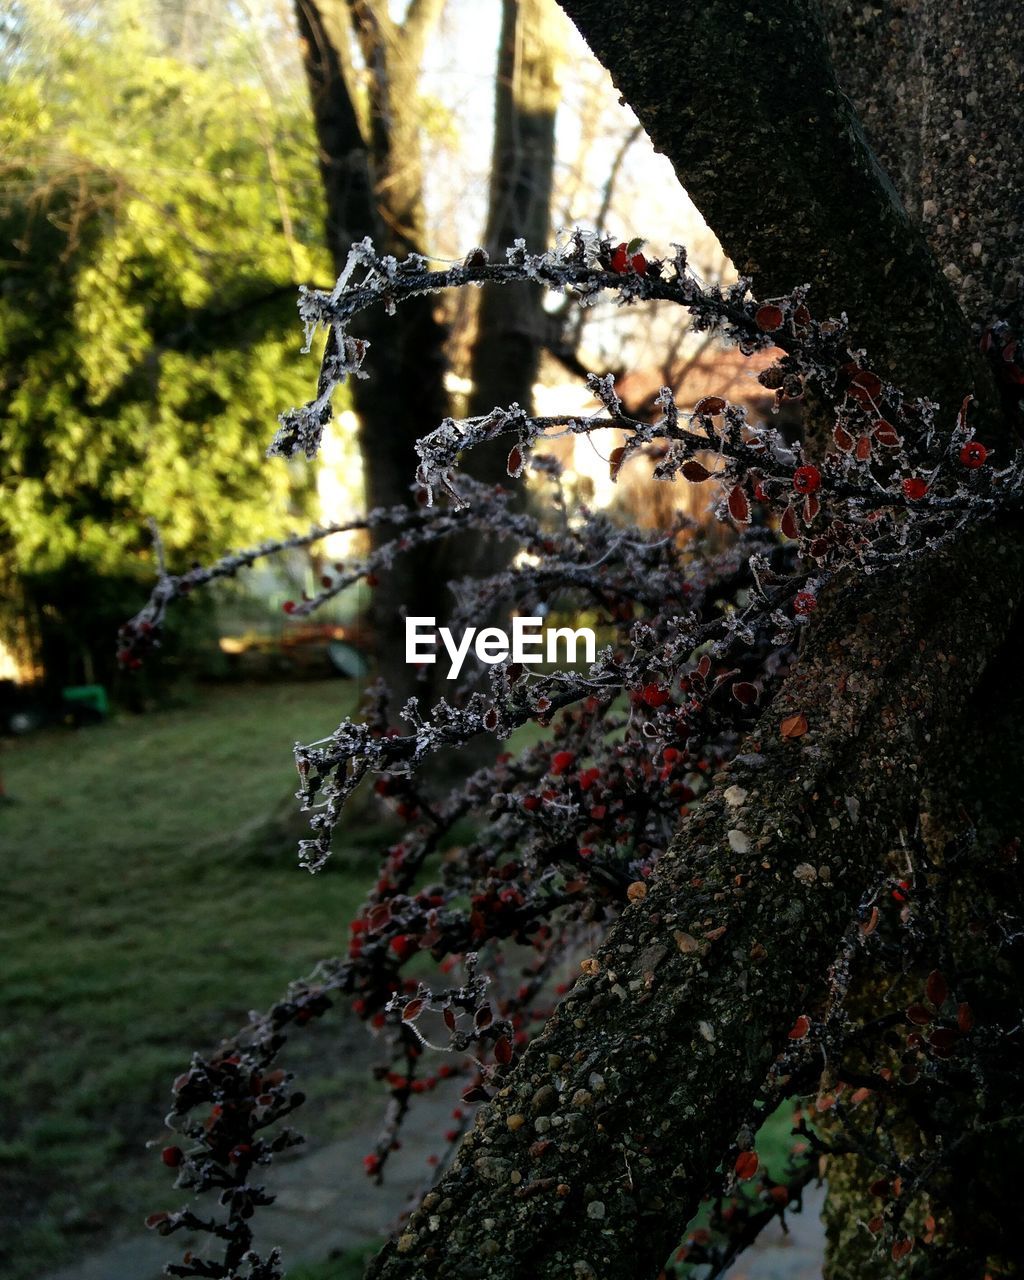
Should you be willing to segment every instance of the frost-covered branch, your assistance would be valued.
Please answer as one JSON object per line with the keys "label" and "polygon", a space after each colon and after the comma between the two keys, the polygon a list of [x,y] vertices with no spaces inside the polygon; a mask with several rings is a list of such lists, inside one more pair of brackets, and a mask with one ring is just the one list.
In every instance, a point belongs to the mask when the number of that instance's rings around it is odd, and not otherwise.
{"label": "frost-covered branch", "polygon": [[[896,565],[933,565],[937,551],[1022,503],[1021,457],[999,455],[974,434],[969,396],[952,423],[871,370],[864,351],[850,349],[846,319],[815,319],[806,287],[771,300],[754,299],[745,280],[726,290],[700,284],[679,248],[665,261],[579,231],[555,251],[531,255],[517,242],[499,264],[477,250],[445,270],[377,255],[368,240],[355,246],[334,290],[305,292],[299,306],[309,342],[322,325],[329,333],[315,399],[284,416],[269,452],[314,456],[339,383],[372,374],[372,352],[348,327],[371,305],[393,310],[412,296],[468,284],[534,282],[589,302],[609,291],[625,306],[659,298],[687,309],[693,326],[753,353],[774,349],[774,361],[757,376],[777,401],[812,401],[818,442],[812,447],[715,395],[684,406],[663,388],[650,421],[625,412],[612,378],[593,379],[594,413],[531,418],[516,404],[463,421],[448,418],[418,444],[421,462],[409,507],[371,512],[363,521],[323,527],[174,576],[166,571],[121,640],[129,666],[154,642],[172,599],[278,552],[309,545],[340,529],[389,527],[394,535],[368,556],[335,568],[316,593],[285,608],[305,616],[360,578],[370,582],[407,549],[467,530],[512,539],[521,552],[504,572],[454,584],[457,622],[504,608],[592,610],[604,645],[591,664],[550,672],[505,660],[427,709],[414,698],[394,709],[384,687],[372,689],[362,717],[295,751],[301,801],[313,828],[299,855],[310,871],[325,864],[347,800],[367,777],[403,832],[382,854],[378,879],[353,927],[347,956],[324,965],[212,1059],[198,1059],[177,1084],[171,1122],[188,1141],[164,1152],[184,1187],[221,1189],[229,1217],[206,1228],[228,1242],[224,1263],[184,1263],[174,1274],[233,1276],[252,1245],[248,1214],[267,1197],[248,1175],[296,1138],[286,1126],[272,1139],[263,1130],[299,1105],[286,1075],[270,1068],[288,1030],[321,1015],[338,994],[382,1036],[389,1116],[365,1168],[379,1180],[413,1097],[455,1074],[465,1079],[464,1104],[446,1139],[450,1154],[463,1135],[470,1106],[506,1096],[502,1086],[577,965],[596,991],[600,935],[645,894],[681,823],[732,759],[756,779],[766,752],[779,764],[778,791],[795,804],[797,788],[779,742],[801,751],[814,708],[790,707],[763,743],[759,719],[791,668],[801,630],[826,596],[848,608],[848,586]],[[671,938],[698,1000],[713,1000],[740,981],[728,968],[762,961],[756,930],[739,900],[766,865],[739,819],[748,784],[713,793],[713,839],[683,882],[677,856],[668,859],[674,903],[696,894]],[[647,466],[657,480],[709,486],[715,515],[731,532],[714,550],[703,527],[681,519],[669,530],[642,532],[571,503],[545,439],[617,431],[608,467]],[[761,1045],[753,1065],[768,1071],[761,1104],[783,1080],[805,1087],[823,1051],[844,1071],[828,1105],[843,1110],[847,1085],[886,1097],[887,1046],[847,1014],[848,957],[834,960],[828,1005],[798,1018],[790,1051],[772,1069]],[[758,1228],[797,1199],[811,1169],[805,1160],[784,1183],[760,1183],[760,1200],[712,1223],[723,1239],[690,1241],[691,1256],[721,1268]],[[536,470],[549,487],[546,511],[517,512],[503,489],[479,485],[458,473],[464,453],[506,437],[511,480]],[[422,766],[484,735],[497,741],[496,758],[443,795]],[[750,1126],[714,1137],[726,1160],[723,1196],[758,1173]],[[861,945],[878,924],[879,889],[873,899],[834,897],[832,925]],[[791,872],[801,888],[844,880],[837,866],[800,861]],[[778,1022],[796,982],[778,959],[766,959],[782,987],[764,986]],[[929,1192],[925,1171],[900,1160],[910,1198]],[[509,737],[532,723],[544,730],[542,741],[513,753]],[[615,934],[615,966],[635,968],[628,928]],[[844,803],[852,822],[874,791],[851,783]],[[928,959],[918,933],[896,943],[911,966]],[[900,1200],[880,1229],[899,1244],[905,1213]],[[518,982],[510,980],[506,947],[532,954]],[[751,943],[737,960],[714,948],[728,932]],[[836,753],[861,762],[861,746],[835,729]],[[248,1258],[252,1277],[277,1277],[277,1261]],[[512,1144],[523,1116],[510,1110],[498,1140]],[[574,1098],[615,1089],[583,1075]],[[835,933],[814,934],[823,971]],[[928,1017],[952,1016],[935,984]],[[649,992],[658,958],[629,983]],[[177,1215],[158,1215],[158,1230],[196,1224]],[[855,872],[877,884],[878,870],[865,853]],[[871,743],[881,741],[885,726],[865,710]],[[945,1038],[921,1047],[932,1072]],[[838,820],[815,791],[822,829]],[[417,956],[437,974],[402,972]],[[723,1015],[739,1052],[746,1032]],[[529,1195],[561,1195],[541,1177]],[[806,904],[798,909],[810,935],[816,917]],[[947,681],[936,695],[954,701],[961,693]],[[870,927],[848,918],[859,900]],[[704,1018],[700,1034],[713,1046],[716,1029]],[[772,888],[773,911],[783,912],[785,894]]]}

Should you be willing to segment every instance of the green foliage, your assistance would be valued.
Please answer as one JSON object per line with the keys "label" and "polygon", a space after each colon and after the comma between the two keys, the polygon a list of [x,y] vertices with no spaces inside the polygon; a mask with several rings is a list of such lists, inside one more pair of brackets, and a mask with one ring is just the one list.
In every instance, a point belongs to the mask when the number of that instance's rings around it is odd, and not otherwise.
{"label": "green foliage", "polygon": [[171,559],[178,563],[271,535],[309,502],[308,472],[262,458],[278,410],[305,397],[310,370],[297,357],[296,285],[326,276],[315,146],[302,80],[294,63],[295,34],[258,3],[203,19],[202,37],[172,31],[174,6],[127,0],[77,9],[36,0],[19,6],[0,35],[0,233],[6,276],[0,298],[0,556],[23,583],[79,565],[86,573],[129,579],[153,573],[147,517],[157,520]]}

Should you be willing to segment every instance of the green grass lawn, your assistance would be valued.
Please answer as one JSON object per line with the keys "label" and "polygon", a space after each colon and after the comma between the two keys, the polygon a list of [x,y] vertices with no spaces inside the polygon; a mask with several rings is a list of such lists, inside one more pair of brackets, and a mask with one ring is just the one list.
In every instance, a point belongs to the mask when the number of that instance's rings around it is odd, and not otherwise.
{"label": "green grass lawn", "polygon": [[19,1280],[99,1244],[103,1230],[123,1228],[173,1196],[165,1170],[143,1144],[160,1136],[171,1081],[196,1048],[209,1048],[323,957],[343,950],[346,925],[373,872],[367,859],[336,857],[329,871],[315,878],[298,869],[290,843],[277,854],[253,853],[249,835],[265,816],[282,809],[296,784],[290,749],[295,739],[313,740],[331,729],[354,704],[350,686],[337,682],[203,689],[189,707],[123,719],[90,730],[46,732],[4,744],[1,765],[12,804],[0,807],[4,902],[0,930],[4,976],[0,993],[0,1115],[0,1237],[10,1251],[0,1270]]}

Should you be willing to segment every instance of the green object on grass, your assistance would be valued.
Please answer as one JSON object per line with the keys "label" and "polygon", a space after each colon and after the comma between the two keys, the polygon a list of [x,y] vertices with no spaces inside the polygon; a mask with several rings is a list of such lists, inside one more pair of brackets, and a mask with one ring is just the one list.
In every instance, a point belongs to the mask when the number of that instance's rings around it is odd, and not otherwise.
{"label": "green object on grass", "polygon": [[110,708],[106,690],[102,685],[91,684],[85,685],[64,687],[61,700],[76,707],[84,707],[94,712],[101,717],[106,717],[109,713]]}

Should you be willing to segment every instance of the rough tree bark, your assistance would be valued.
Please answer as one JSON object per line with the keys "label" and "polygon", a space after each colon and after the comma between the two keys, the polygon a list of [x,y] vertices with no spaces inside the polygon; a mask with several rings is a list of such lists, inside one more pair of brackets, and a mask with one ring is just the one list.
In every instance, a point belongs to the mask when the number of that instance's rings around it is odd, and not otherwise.
{"label": "rough tree bark", "polygon": [[[1024,546],[1018,528],[989,529],[966,536],[960,545],[886,575],[834,590],[823,604],[796,669],[736,759],[683,827],[640,902],[630,907],[599,950],[597,970],[579,981],[478,1119],[448,1172],[370,1269],[374,1277],[488,1277],[493,1280],[654,1277],[683,1230],[738,1128],[750,1119],[753,1099],[798,1012],[812,999],[865,893],[882,878],[889,851],[922,820],[922,789],[965,769],[962,724],[981,732],[976,691],[1001,660],[1023,590]],[[723,0],[681,6],[662,0],[561,0],[741,269],[755,274],[762,297],[810,280],[817,313],[847,309],[876,366],[950,411],[972,387],[984,399],[992,438],[1002,430],[993,395],[948,281],[882,172],[832,72],[820,9],[810,0],[755,6]],[[811,731],[794,743],[779,736],[780,721],[796,711],[807,715]],[[681,950],[677,934],[701,938],[711,931],[716,940]],[[878,1260],[840,1274],[888,1274]]]}
{"label": "rough tree bark", "polygon": [[[888,581],[840,599],[824,617],[794,677],[766,714],[760,731],[681,831],[641,903],[631,906],[597,954],[600,971],[579,981],[465,1141],[453,1167],[369,1273],[376,1277],[654,1278],[696,1207],[724,1150],[749,1116],[753,1099],[798,1012],[813,998],[837,946],[899,832],[913,826],[919,801],[919,772],[956,751],[955,727],[1020,598],[1024,548],[992,532],[976,540],[969,557],[948,556],[918,571],[901,591]],[[813,729],[797,743],[779,737],[778,722],[797,711],[808,714]],[[696,952],[681,953],[676,934],[699,938],[723,927],[724,935]],[[971,593],[977,614],[948,610],[946,592]],[[749,848],[738,856],[729,842],[729,831],[742,831]],[[729,786],[747,792],[739,806],[725,799]],[[975,561],[993,566],[984,583],[974,569]]]}
{"label": "rough tree bark", "polygon": [[[951,6],[896,0],[865,6],[842,0],[823,0],[831,48],[839,83],[854,103],[870,143],[892,179],[909,214],[924,233],[975,335],[1002,321],[1017,335],[1024,320],[1024,266],[1020,230],[1024,216],[1024,153],[1014,142],[1022,127],[1021,69],[1024,64],[1024,33],[1016,7],[1001,0],[976,0]],[[970,812],[979,824],[979,848],[998,848],[1014,830],[1001,808],[1000,791],[1012,794],[1017,784],[994,767],[992,743],[1000,743],[999,761],[1020,759],[1016,718],[1020,708],[1020,680],[1012,650],[993,660],[985,680],[1000,691],[1000,714],[980,720],[977,706],[964,728],[958,768],[922,782],[931,819],[931,842],[938,844],[955,829],[957,813]],[[870,1270],[883,1274],[870,1236],[861,1225],[865,1186],[873,1180],[862,1159],[854,1155],[830,1161],[826,1213],[829,1242],[827,1280],[852,1280]],[[972,1161],[972,1175],[944,1188],[948,1198],[960,1198],[959,1223],[973,1222],[977,1240],[999,1238],[998,1220],[1009,1221],[1013,1213],[997,1171],[1014,1157],[993,1137],[984,1159]],[[968,904],[996,906],[986,870],[966,869],[956,877],[962,918]],[[863,1010],[878,1008],[886,979],[864,972],[851,999]],[[1022,388],[995,362],[1011,422]],[[964,1128],[979,1117],[978,1102],[964,1107]],[[1020,975],[999,973],[991,981],[1019,987]],[[962,969],[970,968],[973,957],[959,957]]]}
{"label": "rough tree bark", "polygon": [[871,146],[894,183],[909,214],[920,224],[969,321],[979,331],[996,319],[1006,319],[1018,335],[1024,328],[1024,253],[1021,241],[1024,212],[1024,97],[1022,90],[1024,31],[1018,6],[1002,0],[962,0],[954,5],[915,0],[876,0],[870,6],[846,0],[823,0],[830,42],[840,85],[854,103]]}
{"label": "rough tree bark", "polygon": [[820,6],[810,3],[744,7],[733,0],[714,0],[701,6],[661,2],[625,3],[612,15],[599,0],[572,0],[563,5],[640,119],[657,149],[668,156],[688,191],[741,273],[754,277],[760,297],[782,294],[805,280],[814,286],[808,303],[817,315],[849,313],[856,340],[870,351],[874,362],[910,391],[955,409],[973,380],[965,324],[951,288],[866,141],[862,126],[834,77]]}

